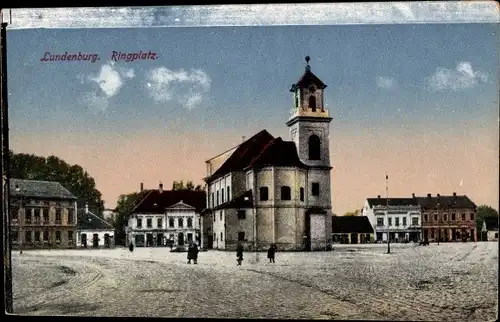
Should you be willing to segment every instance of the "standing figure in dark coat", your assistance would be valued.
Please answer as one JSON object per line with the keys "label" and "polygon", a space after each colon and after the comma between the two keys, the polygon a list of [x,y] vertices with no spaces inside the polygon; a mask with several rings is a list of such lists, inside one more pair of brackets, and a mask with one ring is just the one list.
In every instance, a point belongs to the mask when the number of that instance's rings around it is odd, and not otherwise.
{"label": "standing figure in dark coat", "polygon": [[188,264],[191,264],[191,260],[195,259],[194,258],[194,254],[193,245],[192,243],[189,243],[188,250],[187,254]]}
{"label": "standing figure in dark coat", "polygon": [[198,264],[197,263],[198,254],[199,250],[196,243],[194,243],[192,247],[192,259],[194,260],[194,264]]}
{"label": "standing figure in dark coat", "polygon": [[241,266],[241,264],[243,260],[243,248],[242,244],[238,244],[237,247],[237,255],[236,253],[237,259],[237,265],[240,266]]}
{"label": "standing figure in dark coat", "polygon": [[134,248],[134,246],[132,242],[130,242],[129,247],[129,251],[132,252],[133,252]]}
{"label": "standing figure in dark coat", "polygon": [[275,263],[275,256],[276,248],[274,244],[273,244],[269,247],[268,252],[268,258],[270,263]]}

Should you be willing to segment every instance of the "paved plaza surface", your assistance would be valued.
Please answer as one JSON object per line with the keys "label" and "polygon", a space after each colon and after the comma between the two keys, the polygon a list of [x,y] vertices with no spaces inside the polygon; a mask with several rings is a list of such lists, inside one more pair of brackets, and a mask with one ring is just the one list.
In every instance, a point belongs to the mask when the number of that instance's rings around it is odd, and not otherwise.
{"label": "paved plaza surface", "polygon": [[132,253],[124,248],[105,250],[49,250],[13,252],[14,311],[19,314],[34,315],[120,316],[232,318],[283,318],[348,319],[451,321],[495,321],[498,314],[498,243],[494,242],[472,243],[448,243],[423,247],[410,244],[391,244],[391,254],[386,254],[387,245],[336,245],[332,252],[294,253],[277,252],[275,265],[267,262],[266,253],[245,253],[243,266],[236,266],[235,252],[210,251],[200,252],[198,265],[187,265],[186,253],[171,253],[166,248],[136,248]]}

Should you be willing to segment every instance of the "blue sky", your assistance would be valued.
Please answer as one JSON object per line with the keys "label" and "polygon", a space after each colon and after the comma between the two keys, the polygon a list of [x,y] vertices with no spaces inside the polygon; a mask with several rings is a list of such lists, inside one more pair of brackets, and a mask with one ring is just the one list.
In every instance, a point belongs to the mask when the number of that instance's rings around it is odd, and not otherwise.
{"label": "blue sky", "polygon": [[[480,130],[497,138],[498,102],[498,26],[493,24],[430,24],[426,25],[375,25],[230,27],[123,29],[56,29],[14,30],[8,32],[8,44],[11,139],[14,150],[30,149],[26,142],[80,133],[82,137],[90,135],[99,154],[111,153],[105,144],[150,133],[168,138],[193,132],[232,134],[217,147],[221,151],[237,143],[241,135],[249,136],[264,128],[276,135],[287,136],[286,122],[292,103],[289,87],[303,74],[306,54],[311,56],[311,70],[327,84],[326,104],[335,119],[332,123],[332,136],[362,135],[383,138],[395,133],[417,133],[432,132],[442,136],[469,136]],[[45,52],[65,53],[99,53],[101,59],[96,62],[40,62]],[[125,52],[154,51],[158,56],[158,60],[108,63],[113,50]],[[112,204],[117,193],[110,188],[105,194]]]}

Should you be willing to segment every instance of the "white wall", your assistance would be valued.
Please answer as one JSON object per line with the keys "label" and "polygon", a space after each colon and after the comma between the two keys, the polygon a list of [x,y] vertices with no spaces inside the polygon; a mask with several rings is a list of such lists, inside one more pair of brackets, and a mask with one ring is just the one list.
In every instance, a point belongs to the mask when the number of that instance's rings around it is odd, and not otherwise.
{"label": "white wall", "polygon": [[325,215],[317,215],[311,214],[310,217],[311,242],[312,250],[317,249],[324,249],[326,245],[326,238]]}
{"label": "white wall", "polygon": [[[225,247],[225,230],[224,226],[225,220],[225,210],[218,210],[214,211],[215,216],[215,220],[213,222],[213,232],[215,235],[213,241],[213,245],[214,249],[224,249]],[[214,215],[212,215],[212,219],[214,219]],[[221,232],[222,234],[222,240],[221,237]]]}

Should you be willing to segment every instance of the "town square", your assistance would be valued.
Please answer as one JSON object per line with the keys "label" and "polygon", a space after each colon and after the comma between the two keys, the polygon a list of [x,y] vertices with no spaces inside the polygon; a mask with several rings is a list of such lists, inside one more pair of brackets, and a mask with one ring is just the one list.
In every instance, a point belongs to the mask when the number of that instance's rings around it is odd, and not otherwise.
{"label": "town square", "polygon": [[[437,23],[422,23],[424,4],[336,5],[251,5],[244,7],[188,7],[80,8],[79,14],[93,23],[73,20],[73,9],[2,9],[1,176],[6,313],[15,315],[42,316],[311,319],[413,321],[493,321],[498,319],[499,178],[498,155],[498,14],[497,7],[480,2],[472,18],[483,17],[485,22],[471,23],[452,14],[464,9],[458,4],[430,7],[445,12]],[[361,19],[355,12],[374,13],[370,7],[394,16],[394,21]],[[277,23],[255,25],[256,13],[262,17]],[[214,13],[212,22],[203,20],[199,12]],[[223,19],[240,16],[238,25]],[[184,11],[190,19],[174,18]],[[313,19],[324,22],[311,25],[304,22]],[[101,17],[114,17],[105,26]]]}

